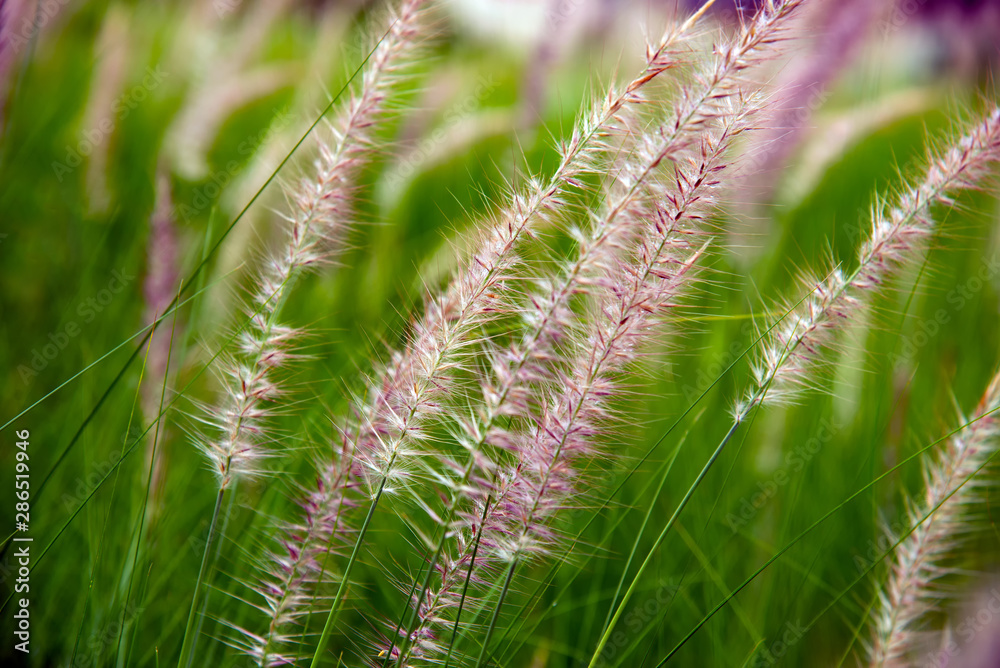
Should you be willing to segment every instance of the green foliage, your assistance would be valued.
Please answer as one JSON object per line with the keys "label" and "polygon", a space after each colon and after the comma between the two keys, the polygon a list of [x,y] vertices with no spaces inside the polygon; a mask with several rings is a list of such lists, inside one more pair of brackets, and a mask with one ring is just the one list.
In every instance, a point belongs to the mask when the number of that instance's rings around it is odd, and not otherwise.
{"label": "green foliage", "polygon": [[[168,665],[176,660],[216,495],[215,480],[191,442],[201,413],[218,395],[216,357],[241,319],[238,307],[261,251],[277,238],[270,210],[286,206],[275,182],[215,251],[209,254],[260,182],[223,191],[243,198],[235,206],[216,193],[197,205],[211,178],[190,179],[173,170],[165,156],[170,127],[193,91],[192,73],[176,70],[102,139],[110,206],[94,211],[88,178],[94,159],[58,172],[85,132],[105,3],[85,3],[45,30],[15,77],[0,149],[0,310],[4,321],[1,470],[5,481],[13,481],[16,430],[30,430],[32,498],[31,656],[13,651],[13,605],[5,606],[1,657],[12,665]],[[956,407],[969,415],[996,368],[1000,351],[995,198],[977,192],[943,214],[941,232],[921,263],[900,275],[840,341],[834,363],[796,406],[759,410],[713,467],[651,563],[609,644],[606,666],[655,666],[735,587],[820,517],[860,491],[712,616],[670,661],[679,665],[765,665],[770,651],[781,665],[853,664],[884,566],[865,571],[884,552],[883,525],[906,523],[904,498],[922,488],[917,458],[870,486],[871,482],[957,426]],[[950,108],[931,106],[862,132],[823,170],[808,192],[762,219],[745,219],[736,206],[719,215],[718,228],[753,232],[754,259],[717,247],[710,258],[713,285],[684,306],[682,322],[644,361],[619,409],[626,418],[588,496],[566,521],[567,534],[580,537],[570,557],[523,567],[494,635],[496,665],[579,666],[588,662],[623,574],[626,583],[726,429],[732,404],[749,378],[746,350],[757,338],[751,323],[770,324],[779,298],[798,301],[796,273],[821,268],[827,255],[850,264],[876,193],[890,193],[923,157],[930,139],[955,125]],[[338,267],[300,280],[282,316],[307,330],[306,361],[296,367],[276,429],[285,457],[272,477],[239,485],[221,510],[225,536],[212,558],[196,666],[250,665],[224,642],[234,626],[259,628],[259,613],[240,600],[269,548],[275,520],[295,518],[302,487],[312,484],[314,458],[326,454],[336,420],[387,348],[398,348],[426,290],[443,285],[473,225],[494,210],[518,172],[548,174],[555,161],[548,137],[571,125],[593,74],[586,57],[560,66],[540,125],[516,130],[526,62],[453,35],[422,71],[407,100],[418,99],[442,68],[467,88],[488,68],[497,87],[462,120],[487,126],[498,113],[508,122],[455,146],[445,160],[421,162],[394,201],[376,199],[404,120],[387,129],[386,148],[358,187],[360,228]],[[399,503],[375,514],[370,532],[377,551],[364,551],[330,648],[350,666],[377,660],[368,639],[389,631],[370,627],[403,614],[405,587],[425,560],[408,518],[420,509]],[[207,265],[159,327],[176,341],[158,429],[141,409],[146,353],[143,286],[157,174],[168,174],[175,211],[188,204],[193,215],[174,215],[183,278],[205,257]],[[256,163],[240,146],[265,134],[279,111],[303,112],[297,96],[337,89],[360,59],[346,48],[323,81],[301,75],[231,112],[207,148],[210,174],[237,160],[233,184]],[[177,65],[171,43],[181,38],[183,11],[168,4],[133,3],[123,92],[140,85],[147,67]],[[259,58],[261,63],[303,62],[319,28],[295,14],[277,19]],[[857,105],[882,100],[878,90],[856,99],[850,91],[819,111],[806,143],[822,142],[823,129]],[[995,569],[1000,546],[992,533],[962,556],[971,570]],[[5,597],[17,577],[12,545],[0,560]],[[147,512],[148,447],[162,452]],[[92,305],[116,274],[128,280],[99,311]],[[287,131],[269,138],[279,159],[297,139]],[[10,495],[0,509],[4,536],[15,526]],[[490,609],[468,612],[473,635],[489,622]],[[347,44],[367,28],[344,13]],[[278,180],[309,172],[307,151]],[[628,573],[625,561],[648,514],[649,520]],[[429,136],[446,118],[447,105],[420,131]],[[317,634],[328,612],[319,605],[308,629]]]}

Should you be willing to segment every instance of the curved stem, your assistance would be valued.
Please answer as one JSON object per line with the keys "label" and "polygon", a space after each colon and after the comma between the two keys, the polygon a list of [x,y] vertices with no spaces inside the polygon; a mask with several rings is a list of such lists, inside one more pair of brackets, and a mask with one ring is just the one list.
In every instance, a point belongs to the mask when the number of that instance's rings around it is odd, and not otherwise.
{"label": "curved stem", "polygon": [[343,574],[342,579],[320,637],[309,668],[317,668],[320,663],[320,658],[325,649],[345,595],[350,575],[369,527],[376,508],[384,490],[386,480],[384,477],[373,499],[356,541],[350,557]]}
{"label": "curved stem", "polygon": [[198,576],[192,597],[191,605],[186,625],[180,656],[178,662],[178,668],[189,668],[193,659],[194,640],[192,632],[195,618],[195,612],[202,583],[204,579],[210,552],[214,541],[217,523],[226,488],[221,488],[218,493]]}
{"label": "curved stem", "polygon": [[486,656],[490,640],[495,629],[503,602],[509,590],[509,587],[518,563],[516,559],[511,561],[496,607],[494,611],[476,663],[476,667],[479,668]]}
{"label": "curved stem", "polygon": [[690,487],[659,535],[633,579],[605,630],[595,650],[587,668],[594,668],[602,651],[606,645],[617,622],[621,616],[627,603],[637,587],[641,577],[651,562],[657,550],[692,497],[695,491],[732,437],[742,421],[734,421],[730,428],[700,472],[694,482]]}
{"label": "curved stem", "polygon": [[[444,668],[448,668],[454,650],[454,646],[456,641],[461,617],[478,551],[483,529],[482,523],[479,529],[474,540],[474,545],[470,562],[463,587],[462,595],[458,606],[447,656],[445,661]],[[484,523],[488,515],[491,498],[488,498],[483,513],[482,521]]]}

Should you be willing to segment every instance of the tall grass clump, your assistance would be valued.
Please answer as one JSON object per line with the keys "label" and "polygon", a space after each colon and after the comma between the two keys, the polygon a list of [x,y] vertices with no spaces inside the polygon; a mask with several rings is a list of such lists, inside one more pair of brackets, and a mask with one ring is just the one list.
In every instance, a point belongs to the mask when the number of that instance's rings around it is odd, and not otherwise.
{"label": "tall grass clump", "polygon": [[1000,210],[992,176],[1000,157],[1000,111],[994,98],[989,16],[967,8],[943,23],[932,6],[829,7],[816,0],[622,7],[583,1],[532,6],[411,0],[356,4],[222,0],[215,3],[8,3],[0,6],[0,241],[7,365],[0,465],[17,476],[0,553],[5,665],[499,667],[721,665],[994,665],[989,601],[966,616],[1000,561],[992,528],[1000,354]]}
{"label": "tall grass clump", "polygon": [[[288,194],[292,211],[286,218],[289,227],[284,245],[265,261],[246,309],[247,321],[238,333],[238,350],[227,370],[228,382],[225,404],[208,411],[220,438],[199,443],[217,477],[219,490],[201,568],[207,563],[225,493],[237,478],[249,478],[265,473],[265,461],[277,455],[265,423],[283,390],[275,375],[294,355],[290,348],[300,332],[279,322],[280,312],[289,291],[301,273],[332,262],[341,249],[353,224],[350,202],[358,173],[375,147],[373,133],[386,112],[388,97],[401,69],[406,66],[419,35],[421,2],[405,3],[370,56],[358,87],[329,129],[330,141],[319,140],[315,174],[304,177],[298,187]],[[267,636],[252,635],[248,651],[264,665],[286,662],[276,648],[288,639],[280,635],[280,628],[294,620],[296,593],[289,589],[303,586],[305,564],[290,563],[285,581],[262,589],[271,618]],[[192,633],[199,588],[196,584],[186,636]],[[332,526],[317,526],[316,531],[327,531],[325,543],[336,533],[336,515]],[[315,558],[300,547],[293,555],[295,562]],[[329,513],[322,497],[316,511]],[[310,525],[330,521],[321,514]],[[331,464],[334,480],[343,475]]]}

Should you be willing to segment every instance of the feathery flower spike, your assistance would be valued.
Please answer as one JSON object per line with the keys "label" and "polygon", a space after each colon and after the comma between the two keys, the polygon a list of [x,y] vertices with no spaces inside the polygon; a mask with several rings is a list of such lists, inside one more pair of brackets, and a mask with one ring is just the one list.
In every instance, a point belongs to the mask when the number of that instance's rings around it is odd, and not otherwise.
{"label": "feathery flower spike", "polygon": [[974,188],[990,164],[1000,159],[1000,109],[995,107],[953,146],[941,155],[931,159],[923,183],[902,193],[893,207],[884,207],[874,213],[870,235],[860,249],[857,268],[848,275],[836,267],[823,278],[807,282],[811,287],[811,294],[796,308],[766,338],[754,367],[755,384],[734,410],[737,421],[744,419],[756,404],[788,400],[808,382],[809,372],[819,360],[820,354],[831,335],[862,303],[865,297],[879,287],[891,271],[900,264],[935,231],[935,222],[930,214],[930,206],[936,203],[951,204],[951,196],[959,191]]}
{"label": "feathery flower spike", "polygon": [[[232,392],[232,406],[224,414],[225,438],[211,451],[224,487],[234,476],[257,473],[259,461],[271,454],[262,449],[263,421],[268,415],[266,404],[281,392],[271,378],[271,370],[284,364],[289,356],[287,349],[296,331],[277,324],[278,311],[294,277],[301,271],[330,261],[340,248],[351,223],[349,206],[354,179],[367,157],[374,151],[374,133],[388,110],[387,101],[421,41],[425,0],[404,0],[385,35],[370,56],[359,87],[329,127],[333,140],[331,144],[321,143],[314,177],[304,181],[290,197],[294,211],[286,247],[270,262],[257,293],[250,326],[242,338],[243,353],[251,362],[239,369],[238,388]],[[272,556],[256,589],[265,601],[261,608],[269,618],[268,631],[262,636],[239,628],[243,639],[233,642],[262,666],[283,665],[290,661],[294,650],[292,629],[309,608],[317,587],[328,577],[327,554],[345,532],[341,515],[353,505],[345,496],[353,485],[352,457],[345,446],[331,461],[320,462],[316,489],[309,492],[303,506],[305,518],[298,524],[284,528],[280,546]]]}
{"label": "feathery flower spike", "polygon": [[996,452],[1000,439],[1000,375],[996,375],[976,410],[976,420],[951,437],[933,460],[928,458],[925,469],[926,488],[922,502],[911,504],[910,519],[914,524],[926,517],[896,548],[889,581],[881,592],[870,653],[871,666],[900,668],[909,665],[914,652],[920,648],[921,624],[927,614],[939,609],[942,595],[935,583],[952,571],[942,562],[960,545],[974,518],[980,514],[984,500],[981,493],[986,481],[974,477]]}
{"label": "feathery flower spike", "polygon": [[291,344],[299,332],[278,322],[280,310],[294,280],[300,273],[330,262],[339,251],[352,224],[349,208],[354,178],[373,149],[373,133],[386,111],[387,98],[418,39],[417,11],[421,1],[410,0],[402,6],[400,16],[371,56],[360,86],[336,121],[328,125],[333,143],[320,141],[314,176],[303,180],[289,196],[292,208],[286,242],[266,262],[247,308],[249,323],[239,338],[239,353],[229,371],[228,402],[212,415],[221,437],[201,445],[218,476],[223,490],[238,476],[252,477],[261,473],[261,462],[275,454],[266,447],[265,422],[270,413],[269,404],[283,393],[272,372],[289,362]]}
{"label": "feathery flower spike", "polygon": [[[579,176],[593,168],[597,156],[607,150],[607,139],[628,125],[623,116],[626,107],[641,101],[640,89],[656,76],[677,64],[673,45],[682,39],[710,2],[677,30],[669,31],[658,46],[647,51],[647,69],[620,92],[611,91],[603,103],[583,119],[561,151],[562,158],[556,172],[544,185],[532,180],[526,194],[517,194],[479,243],[477,251],[442,294],[428,303],[423,318],[415,324],[406,351],[395,354],[378,380],[373,380],[367,401],[358,401],[356,423],[345,428],[345,437],[356,446],[357,457],[371,497],[370,517],[383,493],[395,491],[408,475],[402,463],[417,452],[410,444],[424,439],[423,421],[439,413],[445,377],[462,363],[462,357],[473,344],[468,337],[510,305],[505,286],[518,262],[513,251],[539,221],[557,215],[567,188],[580,186]],[[334,619],[343,591],[335,598],[327,625]],[[357,546],[364,540],[367,520],[359,532]],[[354,558],[353,554],[344,573],[348,577]]]}

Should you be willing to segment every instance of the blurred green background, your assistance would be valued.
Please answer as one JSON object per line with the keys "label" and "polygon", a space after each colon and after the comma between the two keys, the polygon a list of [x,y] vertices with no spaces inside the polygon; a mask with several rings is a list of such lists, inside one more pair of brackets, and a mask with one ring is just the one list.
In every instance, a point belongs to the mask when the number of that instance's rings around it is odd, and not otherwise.
{"label": "blurred green background", "polygon": [[[31,656],[13,652],[11,606],[4,611],[0,657],[10,665],[156,665],[175,662],[215,494],[215,481],[192,442],[201,411],[215,400],[220,384],[211,358],[224,348],[261,252],[280,237],[281,186],[310,172],[309,141],[229,233],[227,228],[366,53],[374,7],[334,3],[257,3],[81,2],[63,6],[22,44],[8,45],[0,170],[0,312],[3,316],[1,476],[14,480],[14,430],[30,429],[32,492]],[[804,119],[783,163],[769,166],[764,190],[735,181],[719,219],[709,284],[686,306],[683,321],[647,356],[621,409],[626,418],[600,479],[607,482],[569,521],[578,530],[650,447],[652,454],[582,534],[581,544],[522,615],[501,665],[580,666],[589,658],[633,540],[651,504],[654,527],[663,523],[724,432],[732,403],[749,380],[747,360],[736,361],[779,302],[801,298],[800,271],[824,269],[827,258],[850,264],[877,193],[890,194],[918,170],[927,150],[993,95],[988,66],[963,69],[947,57],[948,43],[921,37],[913,24],[887,36],[874,29],[823,83],[827,95]],[[261,623],[242,583],[268,548],[272,523],[294,516],[300,489],[312,481],[311,457],[329,447],[331,415],[341,416],[375,361],[399,345],[427,290],[444,284],[474,225],[504,202],[507,185],[554,166],[553,137],[565,136],[582,107],[612,79],[638,70],[638,26],[662,26],[662,12],[628,4],[603,30],[580,18],[559,34],[522,35],[506,28],[522,11],[525,23],[547,25],[541,5],[506,6],[511,22],[496,19],[492,3],[444,4],[435,24],[442,34],[420,63],[377,158],[358,189],[359,228],[339,266],[299,282],[283,317],[309,331],[276,431],[291,454],[272,479],[239,488],[224,516],[227,526],[202,632],[213,639],[229,637],[228,623],[253,628]],[[974,407],[998,364],[997,201],[989,187],[938,213],[942,230],[924,257],[899,275],[838,343],[833,363],[797,405],[760,411],[703,483],[626,615],[610,665],[653,666],[729,592],[802,530],[890,468],[953,429]],[[907,527],[905,495],[920,493],[922,469],[914,461],[865,491],[796,544],[699,630],[670,663],[680,665],[827,665],[855,664],[884,564],[863,573],[885,547],[884,526]],[[404,602],[397,585],[422,559],[405,527],[412,508],[401,506],[376,517],[372,552],[355,572],[361,594],[333,644],[359,666]],[[133,355],[152,310],[150,273],[172,243],[176,256],[161,273],[186,278],[204,260],[181,309],[161,326],[174,340],[158,444],[162,459],[138,561],[135,534],[146,488],[148,433],[115,473],[117,457],[153,422],[164,378],[153,347]],[[996,574],[1000,548],[990,505],[961,565],[973,573]],[[199,665],[250,665],[222,641],[201,639]],[[512,616],[550,572],[535,566],[508,607]],[[732,369],[658,446],[666,429],[735,361]],[[791,46],[799,58],[819,57],[822,35]],[[17,570],[9,548],[0,562],[5,595]],[[2,535],[13,531],[13,499],[0,505]],[[678,446],[681,450],[658,497],[659,472]],[[982,579],[956,581],[957,601]],[[777,80],[793,68],[780,62],[771,75]],[[559,248],[561,235],[553,230],[543,242]]]}

